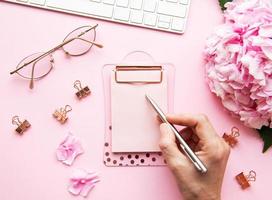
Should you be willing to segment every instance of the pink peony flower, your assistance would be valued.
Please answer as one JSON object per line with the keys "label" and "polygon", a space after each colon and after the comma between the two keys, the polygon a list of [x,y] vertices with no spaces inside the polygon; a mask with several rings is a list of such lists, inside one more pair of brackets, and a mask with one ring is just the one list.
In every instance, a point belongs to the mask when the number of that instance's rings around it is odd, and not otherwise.
{"label": "pink peony flower", "polygon": [[64,164],[71,166],[72,164],[77,156],[83,153],[83,149],[79,140],[79,139],[72,134],[70,133],[69,132],[62,143],[61,141],[61,143],[57,149],[56,155],[58,160]]}
{"label": "pink peony flower", "polygon": [[87,196],[91,189],[92,189],[95,187],[96,183],[100,181],[98,177],[97,173],[91,173],[84,171],[86,170],[76,169],[78,170],[74,170],[74,171],[71,178],[70,179],[70,184],[68,190],[71,194],[76,195],[80,195],[84,197],[88,197]]}
{"label": "pink peony flower", "polygon": [[272,126],[271,120],[272,120],[272,0],[252,0],[248,1],[240,0],[235,0],[226,4],[226,10],[224,15],[225,19],[225,23],[217,27],[213,34],[207,40],[204,52],[206,64],[206,71],[208,84],[212,92],[216,94],[221,99],[223,106],[234,115],[239,117],[242,122],[246,125],[253,128],[259,129],[263,126]]}

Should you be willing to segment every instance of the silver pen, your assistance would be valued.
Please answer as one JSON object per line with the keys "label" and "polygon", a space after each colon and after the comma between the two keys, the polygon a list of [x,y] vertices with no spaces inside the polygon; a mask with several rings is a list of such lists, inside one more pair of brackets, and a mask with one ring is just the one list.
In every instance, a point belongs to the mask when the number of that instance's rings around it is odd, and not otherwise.
{"label": "silver pen", "polygon": [[206,167],[203,163],[192,150],[189,146],[181,136],[177,130],[174,126],[174,125],[167,121],[165,114],[163,112],[155,102],[154,100],[147,95],[146,94],[146,98],[148,101],[152,106],[157,113],[160,118],[164,123],[168,124],[171,129],[175,135],[179,142],[181,147],[187,156],[192,162],[199,172],[204,173],[208,172]]}

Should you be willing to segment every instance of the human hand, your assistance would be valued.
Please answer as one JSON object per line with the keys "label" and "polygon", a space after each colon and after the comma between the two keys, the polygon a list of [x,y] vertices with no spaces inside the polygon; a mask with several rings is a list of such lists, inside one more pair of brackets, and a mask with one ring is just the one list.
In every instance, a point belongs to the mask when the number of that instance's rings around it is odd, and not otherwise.
{"label": "human hand", "polygon": [[180,114],[182,115],[167,115],[167,119],[170,123],[189,127],[198,136],[199,140],[197,147],[198,150],[195,153],[206,166],[208,170],[207,173],[203,174],[198,171],[189,159],[179,149],[177,145],[175,135],[166,123],[162,123],[160,127],[161,132],[161,136],[159,145],[166,161],[168,165],[175,177],[179,188],[185,200],[221,200],[221,188],[225,170],[230,152],[230,147],[222,138],[218,136],[213,127],[206,116],[204,115]]}

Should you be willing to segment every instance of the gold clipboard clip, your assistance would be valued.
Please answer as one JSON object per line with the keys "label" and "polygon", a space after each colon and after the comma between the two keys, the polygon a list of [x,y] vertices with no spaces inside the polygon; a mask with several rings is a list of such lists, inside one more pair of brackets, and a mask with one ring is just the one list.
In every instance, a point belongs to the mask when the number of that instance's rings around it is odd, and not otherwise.
{"label": "gold clipboard clip", "polygon": [[[118,83],[148,83],[152,84],[157,83],[161,83],[163,79],[163,70],[162,66],[116,66],[115,71],[115,81]],[[124,72],[136,72],[138,73],[138,77],[130,79],[128,78],[124,78],[124,76],[122,76]],[[148,80],[145,75],[146,75],[147,72],[154,73],[154,78],[153,76]],[[143,80],[143,77],[145,77],[145,80]]]}

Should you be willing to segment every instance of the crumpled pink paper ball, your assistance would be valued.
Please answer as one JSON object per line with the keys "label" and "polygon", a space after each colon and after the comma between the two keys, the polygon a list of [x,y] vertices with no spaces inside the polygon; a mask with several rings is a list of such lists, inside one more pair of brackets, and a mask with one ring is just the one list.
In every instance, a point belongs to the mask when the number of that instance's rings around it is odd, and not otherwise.
{"label": "crumpled pink paper ball", "polygon": [[252,0],[248,1],[240,0],[235,0],[226,4],[226,10],[224,14],[225,23],[217,27],[213,34],[207,40],[204,52],[206,64],[206,73],[209,86],[212,92],[216,94],[221,100],[225,108],[231,112],[234,116],[238,116],[245,125],[254,128],[259,129],[263,126],[272,126],[271,120],[272,120],[272,0]]}
{"label": "crumpled pink paper ball", "polygon": [[64,164],[71,166],[72,164],[76,158],[78,156],[84,152],[80,142],[78,138],[73,135],[72,133],[68,133],[63,141],[62,141],[57,149],[56,154],[58,160]]}
{"label": "crumpled pink paper ball", "polygon": [[78,196],[76,195],[80,195],[84,197],[88,197],[87,196],[91,190],[92,189],[95,187],[96,183],[100,181],[97,173],[90,173],[84,170],[80,169],[76,169],[73,173],[71,178],[70,179],[70,184],[68,188],[68,191],[72,194]]}

